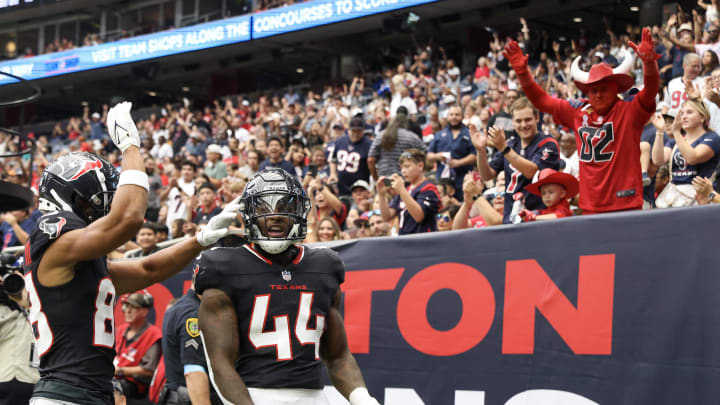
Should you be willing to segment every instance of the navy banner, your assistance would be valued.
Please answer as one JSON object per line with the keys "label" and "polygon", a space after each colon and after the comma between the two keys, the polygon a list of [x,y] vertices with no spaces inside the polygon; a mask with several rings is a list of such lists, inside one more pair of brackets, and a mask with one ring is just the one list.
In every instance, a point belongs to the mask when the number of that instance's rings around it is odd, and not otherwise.
{"label": "navy banner", "polygon": [[[361,367],[371,393],[386,405],[443,404],[539,405],[544,404],[717,404],[720,399],[720,293],[720,268],[715,249],[720,210],[718,206],[580,217],[540,223],[393,238],[364,239],[333,246],[342,256],[348,270],[344,286],[344,316],[350,346]],[[149,288],[155,297],[158,324],[167,301],[188,288],[190,269],[163,284]]]}

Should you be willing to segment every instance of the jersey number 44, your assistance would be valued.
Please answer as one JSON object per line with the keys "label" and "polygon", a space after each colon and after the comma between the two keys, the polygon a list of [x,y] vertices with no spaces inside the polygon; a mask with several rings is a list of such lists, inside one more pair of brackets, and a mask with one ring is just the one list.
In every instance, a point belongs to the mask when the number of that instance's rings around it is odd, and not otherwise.
{"label": "jersey number 44", "polygon": [[[270,294],[255,296],[251,317],[248,336],[250,341],[256,349],[275,346],[277,361],[293,360],[290,326],[288,314],[274,316],[274,330],[264,332],[271,296]],[[300,296],[300,301],[294,327],[294,338],[302,345],[313,344],[315,351],[315,359],[319,359],[320,340],[325,328],[325,316],[316,314],[316,327],[312,329],[307,327],[310,319],[314,292],[303,292]]]}

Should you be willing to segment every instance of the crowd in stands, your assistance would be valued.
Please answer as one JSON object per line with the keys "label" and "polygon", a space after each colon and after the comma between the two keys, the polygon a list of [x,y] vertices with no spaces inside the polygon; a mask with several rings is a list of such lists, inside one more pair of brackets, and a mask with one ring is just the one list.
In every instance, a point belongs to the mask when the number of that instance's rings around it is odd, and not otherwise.
{"label": "crowd in stands", "polygon": [[[555,123],[551,114],[542,114],[525,96],[503,50],[508,41],[516,40],[528,58],[533,78],[550,96],[573,101],[586,97],[571,80],[571,63],[579,54],[583,71],[600,62],[620,66],[630,41],[640,42],[640,28],[630,25],[621,33],[614,32],[606,21],[607,33],[594,41],[582,30],[574,39],[552,38],[544,31],[537,32],[522,18],[520,32],[505,39],[492,30],[489,53],[478,56],[474,65],[448,57],[444,49],[436,45],[418,46],[409,57],[379,72],[362,74],[344,82],[330,82],[301,90],[291,87],[254,95],[237,95],[220,99],[209,105],[197,105],[187,99],[136,119],[143,141],[142,151],[151,186],[147,219],[149,223],[126,249],[141,248],[135,254],[150,254],[160,241],[193,234],[228,202],[241,193],[247,180],[264,167],[280,167],[300,178],[312,203],[308,242],[440,231],[551,219],[581,214],[578,204],[579,168],[583,147],[573,130]],[[640,142],[644,208],[665,207],[705,204],[718,201],[713,190],[720,153],[720,137],[714,131],[714,122],[720,122],[720,71],[718,64],[720,23],[713,12],[673,13],[665,25],[651,27],[662,78],[656,114],[647,122]],[[0,175],[7,181],[37,185],[42,169],[57,155],[71,151],[95,152],[117,165],[119,155],[105,133],[106,106],[93,113],[87,106],[80,115],[56,124],[50,133],[34,133],[37,149],[30,167],[29,155],[2,159]],[[27,227],[33,217],[30,212],[2,217],[3,247],[24,243],[14,230]],[[16,134],[0,134],[0,154],[15,152],[30,145]],[[633,88],[620,95],[630,101],[643,85],[641,61],[632,64]]]}

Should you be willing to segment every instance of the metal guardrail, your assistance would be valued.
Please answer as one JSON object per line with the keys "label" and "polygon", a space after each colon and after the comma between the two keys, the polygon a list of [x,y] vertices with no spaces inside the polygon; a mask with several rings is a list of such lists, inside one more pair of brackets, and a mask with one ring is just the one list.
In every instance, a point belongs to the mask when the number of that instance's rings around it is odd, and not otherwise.
{"label": "metal guardrail", "polygon": [[17,256],[24,251],[25,247],[22,245],[18,246],[15,246],[6,248],[2,250],[2,254],[8,253]]}
{"label": "metal guardrail", "polygon": [[[7,253],[12,254],[18,256],[24,252],[25,247],[23,245],[19,246],[15,246],[6,248],[2,250],[2,254]],[[161,242],[157,246],[161,248],[165,248],[173,245],[183,241],[189,238],[189,236],[183,236],[185,237],[173,239]],[[127,251],[123,254],[125,259],[129,258],[129,255],[142,249],[138,248]]]}
{"label": "metal guardrail", "polygon": [[[190,238],[190,236],[185,236],[181,238],[172,239],[162,242],[157,245],[160,249],[166,248],[174,245]],[[312,245],[323,246],[330,246],[341,245],[349,243],[354,243],[356,240],[339,240],[341,241],[325,242],[316,242]],[[25,247],[21,245],[22,246],[15,246],[6,248],[2,250],[2,253],[9,253],[18,256],[24,252]],[[141,250],[140,248],[136,248],[128,251],[124,253],[123,259],[114,259],[117,260],[123,260],[132,259],[130,255]]]}
{"label": "metal guardrail", "polygon": [[[189,239],[190,237],[186,235],[185,237],[167,240],[159,243],[156,245],[161,249],[166,248],[183,241]],[[124,253],[124,259],[129,259],[131,254],[135,253],[141,250],[141,248],[137,248],[128,251]]]}

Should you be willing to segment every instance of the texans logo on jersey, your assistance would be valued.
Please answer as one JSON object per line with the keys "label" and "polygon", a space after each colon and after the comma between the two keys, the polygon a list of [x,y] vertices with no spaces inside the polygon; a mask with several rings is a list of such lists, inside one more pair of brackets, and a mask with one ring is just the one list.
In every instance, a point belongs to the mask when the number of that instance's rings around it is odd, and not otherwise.
{"label": "texans logo on jersey", "polygon": [[47,235],[48,235],[49,239],[54,239],[60,236],[62,228],[67,222],[65,218],[59,217],[53,218],[46,218],[41,220],[38,225],[40,230]]}
{"label": "texans logo on jersey", "polygon": [[687,165],[685,159],[681,153],[675,153],[673,157],[673,167],[679,170],[683,170],[687,169]]}
{"label": "texans logo on jersey", "polygon": [[[200,268],[199,264],[196,264],[192,272],[192,283],[194,284],[196,280],[198,272],[199,272]],[[198,257],[199,259],[199,256]]]}

